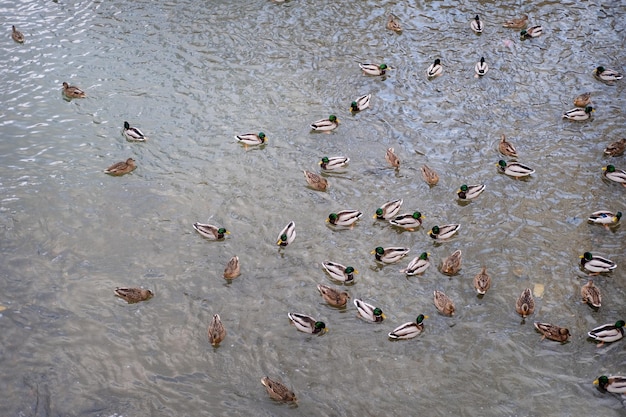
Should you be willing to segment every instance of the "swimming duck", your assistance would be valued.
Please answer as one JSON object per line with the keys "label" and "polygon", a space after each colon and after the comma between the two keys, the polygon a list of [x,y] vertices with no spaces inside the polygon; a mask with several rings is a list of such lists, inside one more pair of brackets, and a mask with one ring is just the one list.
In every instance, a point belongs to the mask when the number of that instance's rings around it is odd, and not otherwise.
{"label": "swimming duck", "polygon": [[617,267],[616,263],[606,258],[602,257],[598,255],[594,255],[590,252],[586,252],[580,257],[581,261],[581,266],[586,270],[590,272],[589,276],[590,275],[597,275],[601,273],[605,273],[609,272],[613,270]]}
{"label": "swimming duck", "polygon": [[320,293],[326,302],[330,305],[334,307],[345,307],[347,302],[350,297],[348,293],[326,285],[318,284],[317,287]]}
{"label": "swimming duck", "polygon": [[601,326],[595,328],[588,332],[589,337],[600,342],[597,346],[598,348],[603,346],[604,343],[617,341],[623,338],[624,334],[624,325],[626,324],[623,320],[619,320],[613,324],[605,324]]}
{"label": "swimming duck", "polygon": [[533,314],[535,306],[535,302],[530,288],[526,288],[521,294],[518,298],[516,302],[516,310],[518,314],[525,318],[530,315]]}
{"label": "swimming duck", "polygon": [[208,327],[208,338],[211,345],[216,346],[226,337],[226,330],[222,323],[219,315],[215,313]]}
{"label": "swimming duck", "polygon": [[392,225],[403,228],[407,230],[412,231],[417,227],[421,226],[423,217],[419,211],[416,211],[412,213],[407,213],[399,215],[389,221]]}
{"label": "swimming duck", "polygon": [[543,335],[541,340],[546,338],[563,343],[567,342],[568,339],[571,335],[568,329],[563,327],[542,322],[534,322],[535,328]]}
{"label": "swimming duck", "polygon": [[141,288],[117,287],[114,291],[115,295],[120,298],[124,299],[127,303],[131,304],[139,302],[148,300],[154,296],[151,290]]}
{"label": "swimming duck", "polygon": [[382,322],[386,318],[381,309],[365,302],[361,299],[355,299],[354,303],[357,308],[359,316],[366,320],[373,322]]}
{"label": "swimming duck", "polygon": [[262,384],[264,385],[269,396],[274,400],[284,402],[298,402],[295,394],[279,381],[270,379],[270,378],[266,376],[261,379]]}
{"label": "swimming duck", "polygon": [[506,28],[518,29],[522,29],[526,27],[528,22],[528,15],[524,15],[520,18],[515,18],[504,22],[502,26]]}
{"label": "swimming duck", "polygon": [[197,222],[193,224],[193,228],[204,237],[210,240],[219,240],[224,239],[225,235],[230,233],[224,227],[219,227],[212,225]]}
{"label": "swimming duck", "polygon": [[515,148],[513,144],[507,141],[505,136],[503,133],[501,136],[501,140],[499,144],[499,149],[500,153],[505,154],[503,155],[514,157],[518,157],[518,155]]}
{"label": "swimming duck", "polygon": [[345,266],[334,262],[328,261],[324,261],[322,264],[323,267],[332,279],[343,282],[350,282],[354,280],[354,275],[359,272],[351,266]]}
{"label": "swimming duck", "polygon": [[462,184],[457,193],[459,199],[466,200],[470,200],[476,198],[485,190],[485,184],[470,185]]}
{"label": "swimming duck", "polygon": [[363,213],[357,210],[343,210],[336,213],[331,213],[328,217],[326,221],[333,225],[340,226],[350,226],[362,217]]}
{"label": "swimming duck", "polygon": [[402,32],[402,28],[401,24],[397,21],[396,16],[392,15],[391,13],[388,17],[386,27],[388,29],[398,33]]}
{"label": "swimming duck", "polygon": [[527,166],[517,162],[512,162],[508,164],[503,160],[499,160],[498,165],[499,171],[507,175],[515,178],[519,178],[533,174],[535,170]]}
{"label": "swimming duck", "polygon": [[393,167],[398,168],[400,167],[400,160],[393,150],[395,149],[391,147],[387,149],[385,157],[386,161]]}
{"label": "swimming duck", "polygon": [[479,295],[483,295],[489,290],[491,283],[491,279],[490,275],[486,272],[486,268],[487,267],[483,266],[481,271],[474,277],[473,282],[474,286],[476,290]]}
{"label": "swimming duck", "polygon": [[626,171],[617,169],[612,165],[608,165],[602,168],[605,177],[610,180],[620,183],[626,188]]}
{"label": "swimming duck", "polygon": [[401,199],[391,201],[387,202],[377,209],[375,213],[374,218],[382,220],[388,220],[394,217],[398,212],[404,200]]}
{"label": "swimming duck", "polygon": [[350,160],[350,158],[342,156],[332,157],[328,157],[324,156],[319,163],[321,168],[326,171],[331,171],[340,170],[346,167]]}
{"label": "swimming duck", "polygon": [[362,70],[365,74],[370,75],[378,76],[385,75],[386,71],[386,70],[390,68],[385,64],[373,64],[367,63],[365,64],[359,63],[359,65]]}
{"label": "swimming duck", "polygon": [[12,36],[13,40],[19,43],[24,43],[25,39],[25,38],[22,32],[18,31],[14,25],[12,27]]}
{"label": "swimming duck", "polygon": [[314,334],[323,333],[327,330],[324,322],[318,321],[312,317],[304,314],[294,313],[288,313],[288,316],[294,326],[300,331],[305,333]]}
{"label": "swimming duck", "polygon": [[424,273],[426,269],[430,266],[430,260],[429,258],[430,254],[426,252],[422,252],[419,256],[415,257],[408,265],[407,268],[400,270],[401,273],[404,273],[409,276],[418,275]]}
{"label": "swimming duck", "polygon": [[421,167],[422,176],[426,183],[430,186],[434,186],[438,183],[439,179],[438,173],[425,164]]}
{"label": "swimming duck", "polygon": [[570,120],[579,121],[588,120],[591,116],[591,112],[595,111],[592,106],[586,106],[584,109],[580,108],[575,108],[565,112],[562,117]]}
{"label": "swimming duck", "polygon": [[441,291],[435,290],[434,293],[434,304],[438,311],[444,315],[449,316],[454,315],[455,310],[455,306],[451,299]]}
{"label": "swimming duck", "polygon": [[601,307],[601,296],[600,289],[594,285],[593,280],[590,279],[586,284],[581,287],[582,302],[588,304],[597,309]]}
{"label": "swimming duck", "polygon": [[622,74],[614,70],[605,68],[602,66],[598,66],[594,71],[594,75],[598,78],[603,81],[614,81],[619,80],[623,78]]}
{"label": "swimming duck", "polygon": [[601,210],[592,213],[588,218],[588,222],[590,223],[603,225],[605,228],[609,229],[609,227],[618,224],[622,216],[622,211],[617,211],[616,213],[606,210]]}
{"label": "swimming duck", "polygon": [[540,36],[542,33],[542,26],[539,25],[528,28],[527,30],[522,30],[520,33],[520,37],[523,41],[525,39],[534,38]]}
{"label": "swimming duck", "polygon": [[388,334],[388,338],[396,340],[403,339],[408,339],[413,338],[417,336],[423,331],[424,327],[423,320],[429,317],[422,314],[417,316],[417,317],[415,322],[408,322],[401,325],[396,328]]}
{"label": "swimming duck", "polygon": [[603,375],[593,381],[593,384],[598,386],[604,391],[626,395],[626,376],[607,376]]}
{"label": "swimming duck", "polygon": [[78,87],[69,85],[67,82],[63,82],[63,93],[66,97],[71,98],[84,98],[86,97],[86,93]]}
{"label": "swimming duck", "polygon": [[249,133],[235,136],[237,140],[241,143],[245,145],[254,146],[264,144],[267,140],[266,136],[264,132],[257,133]]}
{"label": "swimming duck", "polygon": [[148,138],[144,135],[142,131],[135,127],[131,127],[129,123],[125,120],[124,125],[123,133],[127,140],[133,142],[133,141],[138,142],[145,142]]}
{"label": "swimming duck", "polygon": [[453,236],[460,228],[460,224],[447,224],[449,225],[438,226],[434,226],[428,233],[430,237],[436,240],[445,240]]}
{"label": "swimming duck", "polygon": [[294,221],[290,221],[281,231],[278,236],[277,241],[277,245],[284,247],[293,242],[296,236],[295,223]]}
{"label": "swimming duck", "polygon": [[240,265],[238,256],[233,256],[228,262],[225,268],[224,273],[223,275],[225,279],[233,279],[239,276],[240,274]]}
{"label": "swimming duck", "polygon": [[457,250],[442,261],[442,265],[441,270],[443,274],[450,275],[456,275],[461,268],[462,258],[462,254],[461,250]]}
{"label": "swimming duck", "polygon": [[328,187],[328,181],[321,176],[312,172],[305,170],[303,170],[304,175],[307,182],[310,187],[315,190],[320,191],[325,191]]}
{"label": "swimming duck", "polygon": [[428,68],[426,73],[428,78],[433,78],[441,75],[443,70],[440,60],[441,59],[435,59],[433,64],[431,64]]}
{"label": "swimming duck", "polygon": [[107,174],[114,176],[121,176],[131,172],[136,169],[135,159],[129,158],[125,161],[118,162],[107,168],[104,172]]}
{"label": "swimming duck", "polygon": [[397,262],[407,254],[411,249],[404,247],[389,247],[385,248],[381,247],[378,247],[370,253],[375,254],[376,260],[382,263],[388,264]]}
{"label": "swimming duck", "polygon": [[610,144],[605,148],[604,153],[605,154],[611,156],[618,156],[623,154],[626,149],[626,139],[621,139],[619,140],[614,142]]}
{"label": "swimming duck", "polygon": [[339,119],[335,115],[331,114],[327,119],[323,119],[316,121],[311,124],[311,128],[316,131],[328,132],[338,127],[339,123]]}
{"label": "swimming duck", "polygon": [[478,15],[477,14],[473,20],[472,20],[470,24],[471,28],[474,32],[478,34],[482,32],[484,28],[483,24]]}
{"label": "swimming duck", "polygon": [[577,96],[574,100],[574,104],[576,107],[580,107],[584,108],[588,106],[591,102],[591,94],[590,92],[586,92]]}
{"label": "swimming duck", "polygon": [[488,70],[488,66],[486,62],[485,61],[484,57],[481,57],[480,61],[475,65],[475,71],[478,76],[484,76]]}
{"label": "swimming duck", "polygon": [[359,97],[354,101],[351,103],[350,107],[350,111],[352,112],[356,112],[361,111],[369,107],[370,104],[371,94],[367,94]]}

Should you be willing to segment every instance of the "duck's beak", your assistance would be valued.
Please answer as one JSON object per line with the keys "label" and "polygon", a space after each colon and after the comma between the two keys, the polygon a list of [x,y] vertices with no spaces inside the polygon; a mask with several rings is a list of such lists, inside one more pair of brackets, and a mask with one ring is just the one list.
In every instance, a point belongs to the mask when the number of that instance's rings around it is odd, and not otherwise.
{"label": "duck's beak", "polygon": [[593,381],[594,386],[595,385],[599,385],[599,379],[597,379]]}
{"label": "duck's beak", "polygon": [[377,252],[374,250],[373,250],[369,253],[374,254]]}
{"label": "duck's beak", "polygon": [[425,314],[424,319],[428,319],[430,317],[426,315]]}
{"label": "duck's beak", "polygon": [[386,319],[386,317],[384,313],[380,315],[382,316],[381,317],[384,319]]}
{"label": "duck's beak", "polygon": [[606,171],[608,169],[606,167],[602,167],[602,171]]}

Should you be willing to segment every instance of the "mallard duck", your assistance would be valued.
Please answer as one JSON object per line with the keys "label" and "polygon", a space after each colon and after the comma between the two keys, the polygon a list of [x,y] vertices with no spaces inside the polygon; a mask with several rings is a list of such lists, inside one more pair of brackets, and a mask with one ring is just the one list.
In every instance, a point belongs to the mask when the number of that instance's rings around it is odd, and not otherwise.
{"label": "mallard duck", "polygon": [[104,172],[107,174],[114,176],[121,176],[131,172],[136,169],[135,159],[129,158],[125,161],[118,162],[107,168]]}
{"label": "mallard duck", "polygon": [[435,290],[434,293],[434,297],[433,301],[435,306],[440,313],[447,316],[453,316],[455,311],[455,306],[451,299],[447,295],[441,291]]}
{"label": "mallard duck", "polygon": [[606,210],[601,210],[592,213],[588,218],[588,222],[590,223],[603,225],[604,227],[608,229],[612,226],[616,225],[620,220],[622,216],[622,211],[617,211],[616,213]]}
{"label": "mallard duck", "polygon": [[457,250],[442,261],[442,265],[441,270],[443,274],[450,275],[456,275],[461,268],[462,258],[462,250]]}
{"label": "mallard duck", "polygon": [[594,75],[598,78],[603,81],[614,81],[619,80],[623,78],[622,74],[617,71],[610,69],[605,68],[602,66],[598,66],[594,71]]}
{"label": "mallard duck", "polygon": [[315,190],[320,191],[325,191],[328,187],[328,181],[321,176],[312,172],[305,170],[303,170],[304,175],[307,182],[310,187]]}
{"label": "mallard duck", "polygon": [[590,279],[586,284],[581,287],[582,302],[588,304],[597,309],[601,307],[601,296],[600,289],[594,285],[593,280]]}
{"label": "mallard duck", "polygon": [[311,128],[316,131],[328,132],[338,127],[339,123],[339,119],[335,115],[331,114],[327,119],[323,119],[316,121],[311,124]]}
{"label": "mallard duck", "polygon": [[412,213],[407,213],[399,215],[389,221],[389,223],[395,226],[411,231],[415,230],[417,227],[421,226],[423,217],[419,211],[416,211]]}
{"label": "mallard duck", "polygon": [[428,233],[430,237],[436,240],[445,240],[453,236],[460,228],[460,224],[449,224],[441,226],[433,226],[431,230]]}
{"label": "mallard duck", "polygon": [[593,381],[593,385],[598,385],[601,390],[619,394],[626,395],[626,376],[607,376],[603,375]]}
{"label": "mallard duck", "polygon": [[12,36],[13,40],[19,43],[24,43],[25,39],[25,38],[22,32],[18,31],[14,25],[12,27]]}
{"label": "mallard duck", "polygon": [[86,97],[86,93],[78,87],[69,85],[67,82],[63,82],[63,93],[66,97],[71,98],[84,98]]}
{"label": "mallard duck", "polygon": [[148,300],[154,296],[151,290],[141,288],[117,287],[114,291],[115,295],[125,300],[130,304]]}
{"label": "mallard duck", "polygon": [[530,288],[526,288],[521,294],[518,298],[516,302],[516,310],[518,314],[525,318],[530,315],[533,314],[535,306],[535,302]]}
{"label": "mallard duck", "polygon": [[294,326],[300,331],[305,333],[314,334],[322,333],[326,331],[326,327],[324,322],[318,321],[312,317],[307,315],[296,313],[288,313],[288,316]]}
{"label": "mallard duck", "polygon": [[322,264],[323,267],[332,279],[343,282],[350,282],[354,280],[354,275],[359,272],[351,266],[345,266],[334,262],[328,261],[324,261]]}
{"label": "mallard duck", "polygon": [[346,167],[346,165],[350,162],[350,158],[342,156],[330,157],[325,156],[321,158],[319,163],[321,168],[326,171],[331,171],[340,170]]}
{"label": "mallard duck", "polygon": [[386,318],[381,309],[365,302],[361,299],[356,298],[354,301],[355,307],[356,305],[358,311],[358,315],[364,319],[373,322],[382,322]]}
{"label": "mallard duck", "polygon": [[490,289],[491,283],[491,279],[490,275],[486,272],[486,268],[487,267],[483,266],[480,272],[474,276],[473,283],[476,290],[479,295],[483,295]]}
{"label": "mallard duck", "polygon": [[519,178],[533,174],[535,170],[527,166],[517,162],[512,162],[508,164],[503,160],[499,160],[498,165],[499,171],[507,175],[515,178]]}
{"label": "mallard duck", "polygon": [[603,346],[607,342],[614,342],[619,340],[623,338],[624,334],[624,327],[625,323],[623,320],[619,320],[613,324],[605,324],[601,326],[595,328],[588,332],[589,337],[600,342],[597,346],[598,348]]}
{"label": "mallard duck", "polygon": [[266,136],[264,132],[257,133],[249,133],[235,136],[237,140],[241,143],[245,145],[254,146],[264,144],[267,140]]}
{"label": "mallard duck", "polygon": [[591,94],[590,92],[586,92],[577,96],[574,100],[574,104],[576,107],[580,107],[584,108],[588,106],[591,102]]}
{"label": "mallard duck", "polygon": [[606,258],[602,257],[598,255],[594,255],[590,252],[586,252],[580,257],[581,261],[581,266],[586,270],[590,272],[589,276],[590,275],[597,275],[601,273],[605,273],[609,272],[613,270],[617,267],[616,263]]}
{"label": "mallard duck", "polygon": [[328,217],[326,221],[333,225],[340,226],[350,226],[354,224],[358,220],[362,217],[363,213],[357,210],[343,210],[336,213],[331,213]]}
{"label": "mallard duck", "polygon": [[518,157],[517,151],[516,150],[513,144],[507,141],[505,136],[503,133],[501,136],[501,140],[499,143],[499,149],[500,153],[505,154],[503,155],[514,157]]}
{"label": "mallard duck", "polygon": [[528,23],[528,15],[524,15],[520,18],[516,18],[506,21],[501,25],[506,28],[518,29],[522,29],[526,27]]}
{"label": "mallard duck", "polygon": [[348,293],[326,285],[318,284],[317,287],[320,293],[326,302],[330,305],[334,307],[345,307],[347,302],[350,297]]}
{"label": "mallard duck", "polygon": [[470,25],[472,30],[478,34],[483,32],[484,26],[478,15],[476,15],[474,19],[471,21]]}
{"label": "mallard duck", "polygon": [[626,171],[617,169],[612,165],[608,165],[602,168],[605,178],[620,183],[626,188]]}
{"label": "mallard duck", "polygon": [[225,279],[233,279],[239,276],[240,274],[240,265],[238,256],[233,256],[228,262],[225,268],[224,273],[223,275]]}
{"label": "mallard duck", "polygon": [[391,201],[387,202],[377,209],[373,217],[377,219],[384,220],[388,220],[394,217],[398,212],[404,200],[401,199]]}
{"label": "mallard duck", "polygon": [[359,65],[362,70],[365,74],[370,75],[378,76],[385,75],[387,69],[389,69],[387,65],[383,63],[384,64],[372,64],[368,63],[364,64],[363,63],[359,63]]}
{"label": "mallard duck", "polygon": [[404,247],[389,247],[385,248],[381,247],[377,247],[370,253],[375,254],[376,260],[382,263],[388,264],[397,262],[407,254],[411,249]]}
{"label": "mallard duck", "polygon": [[210,240],[219,240],[224,239],[226,234],[231,234],[225,228],[203,223],[197,222],[193,224],[193,228],[200,234],[204,237]]}
{"label": "mallard duck", "polygon": [[226,337],[226,330],[222,323],[219,315],[215,313],[208,327],[208,338],[211,345],[216,346]]}
{"label": "mallard duck", "polygon": [[481,57],[480,61],[475,65],[475,71],[478,76],[484,76],[488,70],[488,66],[486,62],[485,61],[484,57]]}
{"label": "mallard duck", "polygon": [[438,183],[439,179],[438,173],[425,164],[421,167],[421,170],[422,176],[425,182],[430,186],[434,186]]}
{"label": "mallard duck", "polygon": [[433,78],[441,75],[443,70],[440,59],[435,59],[433,64],[431,64],[428,68],[426,72],[428,78]]}
{"label": "mallard duck", "polygon": [[604,151],[604,154],[611,156],[618,156],[623,154],[626,149],[626,139],[623,138],[612,143],[607,146]]}
{"label": "mallard duck", "polygon": [[144,142],[148,139],[140,129],[133,127],[129,126],[131,125],[125,120],[124,125],[123,133],[127,140],[133,142],[133,141],[138,142]]}
{"label": "mallard duck", "polygon": [[426,252],[422,252],[419,256],[415,257],[408,265],[407,268],[400,270],[401,273],[404,273],[409,276],[418,275],[424,273],[426,269],[430,266],[430,260],[429,258],[430,254]]}
{"label": "mallard duck", "polygon": [[398,33],[402,32],[402,28],[401,24],[397,21],[396,16],[392,15],[391,13],[388,17],[386,27],[388,29]]}
{"label": "mallard duck", "polygon": [[403,339],[408,339],[413,338],[417,336],[423,331],[424,327],[423,320],[429,317],[422,314],[417,316],[417,317],[415,322],[408,322],[401,325],[396,328],[388,334],[388,338],[396,340]]}
{"label": "mallard duck", "polygon": [[539,25],[535,26],[532,26],[526,30],[522,30],[520,33],[520,37],[523,41],[525,39],[534,38],[540,36],[542,33],[543,28]]}
{"label": "mallard duck", "polygon": [[595,111],[592,106],[587,106],[584,108],[575,108],[565,112],[561,117],[564,118],[575,121],[582,121],[586,120],[590,118],[593,111]]}
{"label": "mallard duck", "polygon": [[400,166],[400,160],[396,154],[395,155],[394,149],[393,147],[389,147],[386,152],[385,159],[391,166],[395,168],[399,168]]}
{"label": "mallard duck", "polygon": [[272,399],[277,401],[286,402],[298,402],[295,394],[279,381],[270,379],[270,378],[266,376],[261,379],[262,384],[265,386],[267,392]]}
{"label": "mallard duck", "polygon": [[541,322],[534,322],[534,327],[543,335],[541,340],[546,338],[563,343],[567,342],[571,334],[567,328],[547,323]]}
{"label": "mallard duck", "polygon": [[277,241],[277,245],[284,247],[293,242],[296,236],[295,223],[294,221],[290,221],[281,231],[278,236]]}
{"label": "mallard duck", "polygon": [[468,185],[464,184],[458,189],[457,194],[460,199],[465,200],[469,200],[477,198],[485,189],[485,184]]}
{"label": "mallard duck", "polygon": [[369,107],[370,104],[371,94],[367,94],[359,97],[354,101],[351,102],[350,109],[351,112],[356,112],[361,111]]}

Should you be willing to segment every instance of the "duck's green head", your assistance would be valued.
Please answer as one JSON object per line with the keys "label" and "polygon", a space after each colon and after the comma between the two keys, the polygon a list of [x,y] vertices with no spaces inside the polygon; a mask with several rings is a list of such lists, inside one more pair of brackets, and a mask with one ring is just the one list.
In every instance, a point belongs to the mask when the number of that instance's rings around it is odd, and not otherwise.
{"label": "duck's green head", "polygon": [[320,331],[326,327],[324,322],[318,321],[316,321],[314,325],[315,329],[315,330]]}
{"label": "duck's green head", "polygon": [[344,274],[352,274],[356,272],[354,268],[350,266],[348,266],[349,267],[346,267],[344,272],[346,273]]}
{"label": "duck's green head", "polygon": [[468,190],[468,186],[466,184],[462,184],[464,185],[461,185],[460,190],[462,192],[467,192]]}
{"label": "duck's green head", "polygon": [[421,212],[417,211],[412,214],[412,218],[416,219],[417,220],[421,218],[422,218]]}
{"label": "duck's green head", "polygon": [[615,167],[613,165],[607,165],[605,168],[606,171],[610,173],[616,172],[614,171],[616,170]]}
{"label": "duck's green head", "polygon": [[435,235],[439,234],[440,230],[440,228],[436,225],[432,227],[431,232],[434,236]]}
{"label": "duck's green head", "polygon": [[321,162],[323,164],[328,164],[329,162],[329,158],[325,156],[326,157],[322,157]]}
{"label": "duck's green head", "polygon": [[225,235],[223,234],[228,234],[228,231],[224,228],[219,228],[218,231],[218,236],[222,237]]}
{"label": "duck's green head", "polygon": [[382,310],[380,308],[376,307],[373,311],[374,316],[379,317],[381,317],[383,314]]}
{"label": "duck's green head", "polygon": [[266,136],[264,132],[260,132],[259,131],[258,136],[261,140],[265,140]]}
{"label": "duck's green head", "polygon": [[416,320],[417,325],[418,324],[421,324],[425,318],[429,318],[428,317],[423,315],[424,314],[419,314]]}
{"label": "duck's green head", "polygon": [[599,74],[603,73],[605,70],[606,69],[602,66],[598,66],[596,69],[596,73]]}
{"label": "duck's green head", "polygon": [[375,213],[377,217],[382,217],[384,212],[382,208],[378,208]]}
{"label": "duck's green head", "polygon": [[585,112],[585,113],[589,114],[594,111],[593,107],[591,106],[586,106],[584,110]]}
{"label": "duck's green head", "polygon": [[334,224],[337,220],[338,218],[338,214],[334,213],[331,213],[328,218],[330,222]]}
{"label": "duck's green head", "polygon": [[503,160],[499,160],[498,164],[500,168],[505,169],[507,165],[506,161]]}
{"label": "duck's green head", "polygon": [[622,212],[620,211],[618,211],[615,216],[618,221],[622,216]]}
{"label": "duck's green head", "polygon": [[428,259],[428,255],[430,255],[426,252],[422,252],[419,257],[419,259],[423,260],[427,260]]}
{"label": "duck's green head", "polygon": [[337,121],[337,117],[333,114],[332,113],[329,117],[329,119],[331,122],[335,122]]}
{"label": "duck's green head", "polygon": [[129,123],[126,121],[124,123],[124,129],[129,129],[130,127]]}
{"label": "duck's green head", "polygon": [[588,261],[590,261],[593,257],[592,253],[588,252],[585,252],[582,257],[583,258]]}
{"label": "duck's green head", "polygon": [[382,63],[379,67],[380,70],[384,70],[388,69],[388,66],[384,63]]}
{"label": "duck's green head", "polygon": [[384,248],[382,247],[376,247],[375,249],[375,253],[378,255],[383,255],[384,253]]}
{"label": "duck's green head", "polygon": [[283,234],[280,236],[279,243],[280,244],[286,242],[288,238],[287,235],[288,234]]}
{"label": "duck's green head", "polygon": [[521,37],[525,37],[527,35],[527,31],[526,30],[522,30],[520,33],[520,34]]}
{"label": "duck's green head", "polygon": [[625,326],[626,325],[625,321],[621,320],[619,320],[615,323],[615,327],[617,328],[621,328]]}
{"label": "duck's green head", "polygon": [[352,111],[358,111],[359,109],[358,110],[358,105],[356,101],[353,101],[350,106]]}
{"label": "duck's green head", "polygon": [[435,59],[434,64],[435,65],[439,65],[441,64],[440,59],[436,58],[438,59]]}

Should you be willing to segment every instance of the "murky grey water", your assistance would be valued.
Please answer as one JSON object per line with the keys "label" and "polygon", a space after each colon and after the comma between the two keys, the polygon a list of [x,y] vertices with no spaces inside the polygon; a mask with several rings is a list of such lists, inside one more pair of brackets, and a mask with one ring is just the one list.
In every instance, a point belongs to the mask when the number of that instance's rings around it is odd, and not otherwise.
{"label": "murky grey water", "polygon": [[[626,135],[624,81],[607,86],[590,74],[600,64],[623,71],[626,7],[618,3],[554,2],[508,4],[504,2],[320,1],[191,1],[113,1],[5,2],[0,10],[3,19],[0,150],[1,294],[0,416],[377,415],[624,415],[620,397],[598,392],[591,383],[600,374],[626,374],[624,341],[598,349],[585,336],[591,327],[625,317],[625,227],[609,231],[585,223],[585,216],[598,209],[626,210],[626,188],[602,180],[600,168],[610,162],[626,170],[625,157],[603,157],[604,146]],[[315,284],[332,284],[319,265],[325,259],[353,265],[360,271],[348,292],[382,307],[388,319],[379,325],[358,320],[353,303],[343,311],[324,305]],[[578,267],[578,256],[588,249],[617,261],[617,271],[595,279],[605,296],[598,312],[580,303],[579,288],[587,280]],[[427,217],[422,229],[402,233],[370,218],[377,207],[394,198],[404,198],[403,211],[418,209]],[[517,146],[520,161],[537,169],[529,180],[517,181],[496,172],[497,142],[503,133]],[[317,161],[323,155],[348,155],[352,161],[345,173],[327,176],[331,186],[326,194],[307,189],[302,169],[318,171]],[[591,90],[596,111],[592,122],[572,123],[559,118],[579,93]],[[270,400],[259,380],[265,374],[282,380],[299,395],[297,409]],[[330,331],[319,338],[299,333],[287,321],[287,311],[310,314],[325,321]],[[520,43],[517,31],[501,28],[501,22],[524,13],[545,29],[542,37]],[[411,341],[390,342],[386,333],[421,313],[428,314],[424,333]],[[334,230],[323,222],[330,212],[350,207],[366,213],[354,229]],[[400,264],[378,267],[369,251],[378,246],[409,246],[412,252]],[[535,319],[569,327],[572,341],[563,345],[542,339],[531,325]],[[525,286],[540,291],[535,313],[522,325],[513,305]],[[116,285],[152,288],[155,298],[130,306],[112,295]],[[406,277],[398,271],[423,250],[431,253],[434,265],[421,277]],[[195,221],[224,225],[232,234],[223,242],[208,242],[191,228]],[[214,312],[220,314],[229,334],[219,348],[210,347],[205,330]],[[459,236],[437,245],[425,234],[434,224],[461,223]],[[444,290],[457,304],[454,318],[438,315],[432,302],[433,289]],[[488,189],[471,204],[459,204],[454,193],[460,184],[485,183]],[[462,271],[450,279],[435,267],[456,249],[464,251]],[[234,141],[235,133],[265,131],[269,144],[247,150]],[[486,264],[494,282],[484,299],[477,299],[471,280]],[[311,134],[309,123],[336,113],[342,124],[331,134]],[[385,78],[362,76],[356,62],[386,62],[393,67]],[[117,178],[102,173],[110,165],[132,156],[139,166],[132,174]],[[275,235],[292,219],[298,224],[296,242],[278,250]],[[242,275],[228,285],[221,276],[226,262],[236,253],[242,262]],[[121,134],[124,119],[151,137],[147,143],[128,143]],[[89,98],[67,102],[60,94],[63,80],[83,87]],[[372,92],[372,107],[354,116],[348,112],[350,100]],[[420,177],[424,162],[440,173],[440,184],[430,189]],[[430,82],[424,76],[427,66],[439,56],[445,75]],[[387,14],[394,12],[406,29],[401,35],[384,30]],[[385,164],[384,153],[393,146],[403,163],[397,172]],[[486,30],[480,37],[470,32],[469,21],[477,13],[485,20]],[[484,55],[491,69],[483,79],[474,79],[473,66]],[[27,36],[22,46],[9,37],[12,23]]]}

